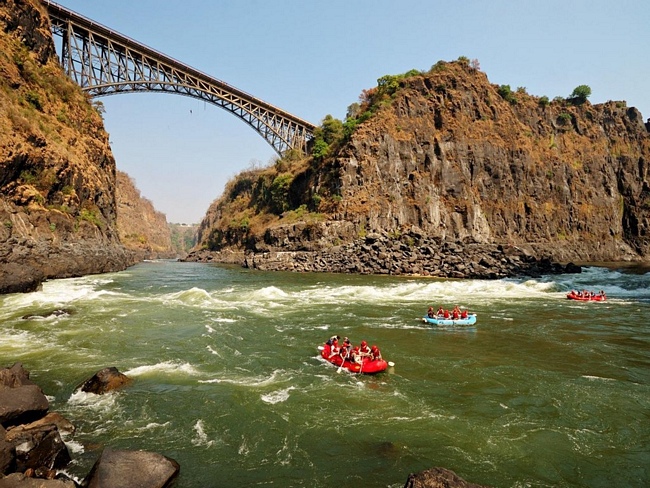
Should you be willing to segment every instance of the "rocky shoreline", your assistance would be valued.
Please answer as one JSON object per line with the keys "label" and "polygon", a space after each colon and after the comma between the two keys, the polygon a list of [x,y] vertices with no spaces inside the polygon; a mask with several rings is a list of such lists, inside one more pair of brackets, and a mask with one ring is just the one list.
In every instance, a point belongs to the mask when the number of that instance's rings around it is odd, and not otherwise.
{"label": "rocky shoreline", "polygon": [[136,263],[140,260],[135,253],[119,245],[108,245],[104,240],[67,242],[52,245],[50,242],[19,238],[9,238],[0,248],[0,294],[32,292],[39,290],[44,280],[66,278],[120,271]]}
{"label": "rocky shoreline", "polygon": [[[29,379],[30,374],[19,362],[10,367],[0,369],[0,488],[123,488],[129,486],[137,486],[141,488],[164,488],[169,486],[180,472],[180,466],[175,460],[153,452],[143,451],[114,450],[106,446],[91,470],[80,484],[61,471],[73,461],[63,438],[72,435],[76,429],[72,423],[56,412],[49,412],[49,402],[41,388]],[[77,390],[97,394],[105,394],[128,384],[132,381],[114,368],[104,368],[79,386]]]}
{"label": "rocky shoreline", "polygon": [[564,264],[553,261],[550,257],[538,257],[531,246],[521,246],[481,243],[472,240],[458,241],[448,241],[423,235],[415,230],[397,237],[384,233],[372,233],[346,244],[318,250],[270,250],[262,252],[223,250],[219,251],[199,250],[191,252],[183,261],[210,263],[239,264],[247,268],[268,271],[321,272],[421,276],[429,277],[467,279],[496,279],[519,276],[537,277],[546,274],[581,273],[581,267],[572,263]]}

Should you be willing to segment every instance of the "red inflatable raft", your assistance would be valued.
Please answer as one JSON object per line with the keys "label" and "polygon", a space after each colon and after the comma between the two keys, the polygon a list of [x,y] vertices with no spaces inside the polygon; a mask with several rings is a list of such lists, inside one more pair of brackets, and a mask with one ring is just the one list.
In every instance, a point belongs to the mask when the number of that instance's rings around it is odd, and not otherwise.
{"label": "red inflatable raft", "polygon": [[341,366],[350,372],[362,374],[373,374],[381,372],[387,369],[388,363],[384,360],[371,360],[368,358],[363,358],[362,364],[347,360],[343,361],[339,355],[329,358],[331,350],[330,345],[326,344],[322,347],[319,347],[321,353],[321,357],[335,366]]}
{"label": "red inflatable raft", "polygon": [[567,294],[567,299],[579,301],[592,301],[603,302],[607,300],[604,294],[593,294],[595,295],[587,294],[588,295],[576,293],[575,291],[572,291]]}

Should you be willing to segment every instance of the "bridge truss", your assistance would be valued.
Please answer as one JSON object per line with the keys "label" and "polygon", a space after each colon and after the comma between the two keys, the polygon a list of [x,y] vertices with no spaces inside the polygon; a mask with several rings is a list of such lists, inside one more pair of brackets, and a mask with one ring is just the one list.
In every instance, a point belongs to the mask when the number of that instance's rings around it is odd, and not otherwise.
{"label": "bridge truss", "polygon": [[230,112],[244,121],[256,131],[281,155],[291,148],[306,151],[308,142],[313,138],[314,125],[176,60],[48,0],[42,0],[49,13],[53,35],[62,38],[61,62],[67,74],[85,91],[92,97],[97,97],[129,92],[152,91],[184,95],[209,102]]}

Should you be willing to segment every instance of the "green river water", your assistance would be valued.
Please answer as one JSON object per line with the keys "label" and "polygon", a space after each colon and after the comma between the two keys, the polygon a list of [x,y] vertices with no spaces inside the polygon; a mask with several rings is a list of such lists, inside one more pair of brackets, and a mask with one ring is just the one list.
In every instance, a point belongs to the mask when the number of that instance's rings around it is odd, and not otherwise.
{"label": "green river water", "polygon": [[[64,439],[74,460],[66,472],[81,480],[104,448],[153,450],[177,460],[182,468],[174,487],[403,487],[408,474],[436,466],[449,468],[468,481],[498,487],[645,487],[650,485],[650,274],[648,270],[592,266],[581,274],[492,281],[255,272],[237,267],[161,261],[142,263],[123,272],[47,282],[41,292],[0,296],[0,367],[21,362],[50,399],[51,410],[60,412],[76,425],[77,431]],[[374,376],[343,373],[319,359],[317,347],[333,334],[377,344],[394,367]],[[105,366],[114,366],[135,380],[131,386],[105,396],[74,392],[76,386]],[[458,303],[479,315],[473,328],[431,328],[419,320],[430,305],[451,308]],[[571,288],[607,291],[607,303],[577,303],[564,298]],[[68,312],[59,316],[23,318],[60,309]]]}

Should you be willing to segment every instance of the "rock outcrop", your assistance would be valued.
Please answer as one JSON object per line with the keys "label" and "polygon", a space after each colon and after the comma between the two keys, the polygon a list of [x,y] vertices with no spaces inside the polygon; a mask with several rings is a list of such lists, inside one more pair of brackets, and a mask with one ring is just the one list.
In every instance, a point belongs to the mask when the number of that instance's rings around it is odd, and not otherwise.
{"label": "rock outcrop", "polygon": [[46,10],[37,0],[9,0],[0,4],[0,71],[0,268],[0,293],[35,290],[43,280],[56,277],[69,277],[120,270],[134,263],[135,257],[121,245],[116,228],[115,165],[100,113],[90,102],[88,98],[63,72],[57,60]]}
{"label": "rock outcrop", "polygon": [[[331,252],[357,241],[355,253],[364,253],[363,240],[369,234],[388,236],[400,246],[406,233],[424,236],[420,241],[435,251],[431,267],[471,250],[490,255],[493,248],[520,249],[537,260],[547,259],[553,262],[638,261],[650,259],[650,186],[648,179],[650,136],[639,112],[624,102],[591,103],[531,96],[522,89],[515,93],[490,83],[486,75],[463,62],[439,63],[426,73],[413,73],[400,79],[394,90],[382,98],[374,115],[361,121],[348,140],[329,155],[298,161],[284,158],[271,168],[245,171],[229,183],[223,196],[212,204],[199,228],[199,245],[187,259],[205,261],[210,252],[214,262],[227,249],[255,255],[256,266],[260,268],[266,256],[279,252],[315,253]],[[288,260],[285,269],[301,269],[302,264]],[[409,255],[397,267],[409,268]],[[378,260],[369,254],[362,261]],[[444,253],[453,246],[455,253]]]}

